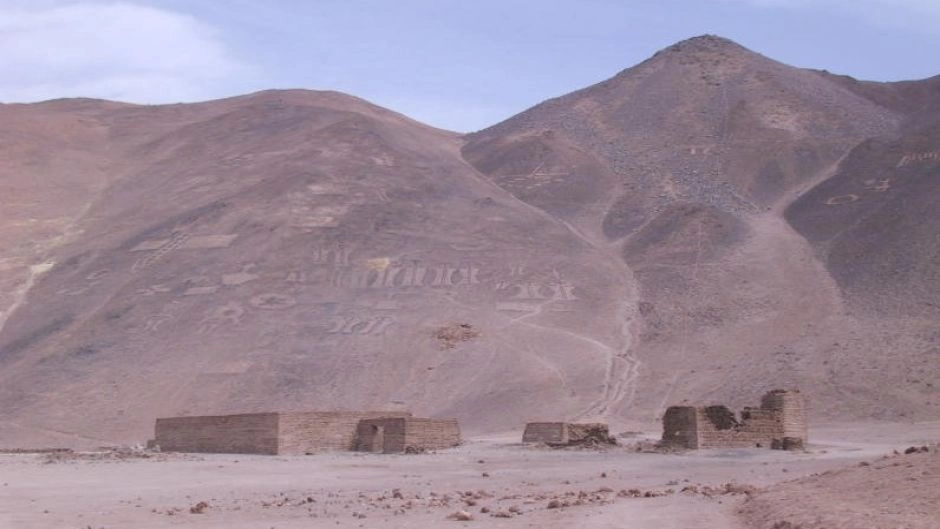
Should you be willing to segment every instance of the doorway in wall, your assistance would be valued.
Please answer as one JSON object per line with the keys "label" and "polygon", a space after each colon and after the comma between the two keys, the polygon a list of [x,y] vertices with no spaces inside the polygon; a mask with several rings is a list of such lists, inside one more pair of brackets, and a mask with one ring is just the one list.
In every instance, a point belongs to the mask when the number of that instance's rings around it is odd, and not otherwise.
{"label": "doorway in wall", "polygon": [[374,453],[384,453],[384,427],[377,425],[372,425],[371,442],[370,451]]}

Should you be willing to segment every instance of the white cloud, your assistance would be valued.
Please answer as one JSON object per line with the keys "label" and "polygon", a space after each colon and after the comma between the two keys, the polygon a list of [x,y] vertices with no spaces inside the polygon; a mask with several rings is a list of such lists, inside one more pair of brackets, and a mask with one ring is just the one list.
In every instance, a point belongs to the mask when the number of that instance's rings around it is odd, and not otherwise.
{"label": "white cloud", "polygon": [[728,2],[747,4],[763,7],[811,10],[823,10],[861,18],[874,25],[889,26],[898,28],[913,29],[934,33],[940,33],[940,0],[722,0]]}
{"label": "white cloud", "polygon": [[[34,101],[61,97],[84,96],[143,103],[158,103],[207,99],[228,93],[232,81],[246,74],[249,68],[234,59],[226,49],[217,31],[189,15],[152,7],[123,3],[70,3],[41,1],[26,7],[0,6],[0,101]],[[26,3],[14,1],[13,6]]]}

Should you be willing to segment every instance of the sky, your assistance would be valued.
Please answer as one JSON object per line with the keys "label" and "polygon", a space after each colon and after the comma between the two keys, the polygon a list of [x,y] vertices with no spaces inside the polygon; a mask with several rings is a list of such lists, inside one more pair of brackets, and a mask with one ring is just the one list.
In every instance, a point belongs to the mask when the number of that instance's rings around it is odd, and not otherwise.
{"label": "sky", "polygon": [[795,66],[822,69],[867,80],[889,81],[926,78],[940,73],[940,0],[348,0],[0,0],[0,101],[9,103],[82,96],[149,104],[208,100],[272,88],[337,90],[361,97],[432,125],[461,132],[478,130],[507,118],[539,102],[602,81],[680,40],[703,34],[718,34],[766,56]]}

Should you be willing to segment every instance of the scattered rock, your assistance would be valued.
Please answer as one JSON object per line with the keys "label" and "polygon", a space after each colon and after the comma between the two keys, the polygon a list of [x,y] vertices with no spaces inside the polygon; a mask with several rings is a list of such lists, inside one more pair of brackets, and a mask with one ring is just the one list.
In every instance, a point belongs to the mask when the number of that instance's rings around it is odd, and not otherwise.
{"label": "scattered rock", "polygon": [[757,490],[757,488],[751,485],[744,484],[740,484],[733,482],[729,482],[724,485],[723,490],[723,494],[739,494],[750,495],[754,494]]}
{"label": "scattered rock", "polygon": [[461,521],[471,521],[474,519],[472,514],[464,510],[460,510],[453,513],[446,518],[450,520]]}
{"label": "scattered rock", "polygon": [[435,336],[443,349],[454,349],[459,343],[469,341],[479,336],[480,332],[468,323],[451,323],[436,329]]}

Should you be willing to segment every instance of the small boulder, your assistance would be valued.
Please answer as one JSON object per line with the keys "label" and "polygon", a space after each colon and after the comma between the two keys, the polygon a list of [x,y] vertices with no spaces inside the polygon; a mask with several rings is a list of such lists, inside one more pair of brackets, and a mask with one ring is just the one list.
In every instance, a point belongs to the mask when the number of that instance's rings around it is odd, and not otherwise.
{"label": "small boulder", "polygon": [[447,519],[457,521],[471,521],[474,519],[472,514],[464,510],[460,510],[453,513],[447,517]]}

